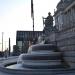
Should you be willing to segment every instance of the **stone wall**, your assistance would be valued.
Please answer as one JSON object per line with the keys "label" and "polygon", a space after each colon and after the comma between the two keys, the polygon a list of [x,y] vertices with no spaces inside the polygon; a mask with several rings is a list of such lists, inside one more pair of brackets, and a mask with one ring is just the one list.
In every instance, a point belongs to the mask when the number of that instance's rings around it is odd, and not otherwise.
{"label": "stone wall", "polygon": [[51,43],[55,43],[55,41],[59,49],[63,54],[63,57],[65,61],[71,68],[75,68],[75,27],[62,31],[55,33],[54,32],[50,33],[49,39]]}
{"label": "stone wall", "polygon": [[71,28],[65,31],[63,31],[56,33],[56,37],[57,45],[58,46],[60,50],[63,54],[64,59],[71,68],[75,68],[75,28]]}
{"label": "stone wall", "polygon": [[61,51],[62,50],[63,51],[68,50],[72,50],[70,51],[75,50],[75,28],[73,28],[62,32],[58,32],[56,35],[56,38],[57,44]]}

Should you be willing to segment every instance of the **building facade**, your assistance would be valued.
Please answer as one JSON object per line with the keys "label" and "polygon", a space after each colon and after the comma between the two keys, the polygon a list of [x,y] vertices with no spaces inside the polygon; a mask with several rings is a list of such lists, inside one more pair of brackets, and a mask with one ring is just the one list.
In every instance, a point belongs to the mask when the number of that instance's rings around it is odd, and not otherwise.
{"label": "building facade", "polygon": [[62,0],[58,3],[57,8],[57,10],[54,15],[55,19],[55,24],[58,31],[58,33],[56,35],[56,40],[58,41],[57,45],[59,46],[61,50],[75,50],[75,0]]}
{"label": "building facade", "polygon": [[55,25],[58,31],[56,34],[55,39],[56,37],[57,45],[62,52],[64,57],[64,59],[69,66],[69,67],[74,68],[75,68],[75,0],[61,0],[57,5],[57,10],[54,15],[55,19]]}
{"label": "building facade", "polygon": [[20,53],[27,53],[27,52],[29,45],[29,41],[33,41],[35,38],[37,40],[39,36],[43,34],[43,32],[41,31],[33,31],[35,32],[31,31],[17,31],[16,34],[16,45],[20,48],[18,49],[22,52]]}

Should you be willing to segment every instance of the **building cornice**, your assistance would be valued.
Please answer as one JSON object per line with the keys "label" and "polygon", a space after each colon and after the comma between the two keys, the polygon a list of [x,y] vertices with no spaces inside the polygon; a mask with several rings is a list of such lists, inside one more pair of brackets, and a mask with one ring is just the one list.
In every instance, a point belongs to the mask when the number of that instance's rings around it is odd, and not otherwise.
{"label": "building cornice", "polygon": [[64,10],[64,12],[66,12],[75,5],[75,1],[71,1],[73,2],[69,4]]}

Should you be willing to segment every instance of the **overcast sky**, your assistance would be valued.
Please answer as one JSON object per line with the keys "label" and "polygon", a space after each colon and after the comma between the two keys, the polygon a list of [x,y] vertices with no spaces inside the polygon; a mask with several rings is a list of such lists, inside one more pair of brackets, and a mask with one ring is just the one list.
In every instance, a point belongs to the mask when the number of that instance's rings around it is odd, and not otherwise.
{"label": "overcast sky", "polygon": [[[16,31],[19,30],[26,30],[24,31],[29,30],[33,30],[32,26],[31,11],[31,0],[0,0],[0,49],[1,51],[1,46],[2,40],[1,42],[2,36],[2,32],[4,32],[4,48],[7,48],[8,46],[8,39],[10,36],[11,40],[11,45],[14,45],[16,41]],[[61,0],[33,0],[34,2],[34,11],[35,21],[35,25],[34,30],[42,30],[43,28],[42,16],[45,17],[47,17],[48,12],[51,12],[53,16],[54,12],[54,8],[55,10],[56,8],[57,3]]]}

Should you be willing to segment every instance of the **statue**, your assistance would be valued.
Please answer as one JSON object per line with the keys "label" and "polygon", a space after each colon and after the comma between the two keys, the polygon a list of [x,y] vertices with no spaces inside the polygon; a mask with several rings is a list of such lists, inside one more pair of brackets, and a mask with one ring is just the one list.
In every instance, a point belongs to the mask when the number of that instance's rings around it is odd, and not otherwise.
{"label": "statue", "polygon": [[45,35],[49,35],[50,32],[53,31],[53,15],[52,17],[50,12],[49,11],[47,18],[43,18],[43,25],[45,25],[44,28],[43,32]]}
{"label": "statue", "polygon": [[53,17],[52,17],[50,12],[49,11],[48,16],[49,17],[45,18],[45,27],[48,26],[53,26]]}

